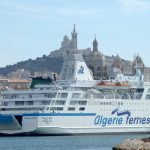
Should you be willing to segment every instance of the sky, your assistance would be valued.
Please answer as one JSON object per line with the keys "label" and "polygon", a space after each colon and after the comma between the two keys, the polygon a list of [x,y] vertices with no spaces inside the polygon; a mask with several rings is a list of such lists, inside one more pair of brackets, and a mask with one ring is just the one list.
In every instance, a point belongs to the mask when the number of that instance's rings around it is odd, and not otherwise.
{"label": "sky", "polygon": [[115,56],[118,54],[122,59],[133,60],[134,56],[139,54],[143,59],[145,66],[150,66],[150,0],[0,0],[0,67],[5,67],[5,66],[29,59],[29,58],[34,59],[43,56],[44,54],[49,55],[52,50],[59,49],[64,35],[68,35],[70,38],[74,22],[76,25],[76,29],[78,33],[78,48],[86,48],[91,47],[96,33],[96,37],[99,45],[99,49],[104,55]]}

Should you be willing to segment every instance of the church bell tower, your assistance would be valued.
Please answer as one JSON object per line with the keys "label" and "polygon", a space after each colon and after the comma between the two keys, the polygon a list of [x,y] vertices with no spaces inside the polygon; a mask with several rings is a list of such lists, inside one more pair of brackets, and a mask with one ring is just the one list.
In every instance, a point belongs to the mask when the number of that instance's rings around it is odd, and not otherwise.
{"label": "church bell tower", "polygon": [[95,38],[93,42],[93,52],[99,51],[98,50],[98,43],[96,39],[96,35]]}
{"label": "church bell tower", "polygon": [[72,40],[71,45],[73,49],[77,49],[77,33],[75,27],[75,23],[74,26],[72,34],[71,32],[72,38]]}

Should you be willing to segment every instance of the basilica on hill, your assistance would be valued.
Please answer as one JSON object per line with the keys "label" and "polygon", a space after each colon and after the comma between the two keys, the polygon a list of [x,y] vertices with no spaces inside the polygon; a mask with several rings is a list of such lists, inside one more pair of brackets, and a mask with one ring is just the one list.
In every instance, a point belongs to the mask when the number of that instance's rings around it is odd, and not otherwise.
{"label": "basilica on hill", "polygon": [[93,41],[93,48],[80,49],[79,50],[77,41],[78,41],[76,29],[74,24],[73,32],[71,34],[71,40],[66,34],[64,37],[62,42],[61,43],[61,47],[57,50],[51,52],[49,56],[52,57],[61,57],[65,58],[66,55],[70,53],[80,53],[83,57],[93,76],[95,80],[104,79],[106,79],[110,77],[114,77],[118,74],[124,73],[122,74],[127,75],[134,75],[136,66],[138,66],[143,74],[144,74],[144,80],[146,81],[150,81],[150,67],[145,67],[143,60],[139,55],[135,56],[134,60],[125,60],[121,58],[120,57],[119,55],[115,56],[108,56],[102,53],[100,49],[99,51],[98,45],[98,41],[97,41],[95,36],[95,39]]}

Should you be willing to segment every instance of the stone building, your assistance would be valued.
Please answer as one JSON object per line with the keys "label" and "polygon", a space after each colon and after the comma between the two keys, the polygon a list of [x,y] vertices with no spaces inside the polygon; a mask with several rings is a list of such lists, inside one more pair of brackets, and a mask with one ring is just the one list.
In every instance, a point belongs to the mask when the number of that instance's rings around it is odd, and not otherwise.
{"label": "stone building", "polygon": [[71,40],[69,39],[67,35],[65,35],[62,42],[61,41],[61,45],[60,50],[68,50],[72,49],[73,50],[77,50],[77,33],[75,27],[75,23],[74,25],[73,32],[71,34]]}
{"label": "stone building", "polygon": [[115,67],[121,70],[122,72],[123,70],[123,62],[121,58],[119,56],[118,54],[116,57],[115,56],[113,62],[111,66],[112,68]]}
{"label": "stone building", "polygon": [[0,90],[15,89],[21,89],[19,90],[25,89],[29,89],[30,87],[31,81],[30,80],[22,79],[1,79],[0,77]]}
{"label": "stone building", "polygon": [[121,58],[120,57],[119,55],[115,56],[108,56],[103,54],[98,48],[98,42],[95,37],[93,44],[93,49],[89,48],[83,49],[79,49],[77,44],[78,39],[77,38],[77,34],[76,29],[74,24],[73,32],[71,34],[71,39],[69,39],[67,35],[65,35],[62,42],[61,43],[61,47],[57,50],[54,51],[50,53],[49,57],[63,57],[63,59],[65,55],[69,53],[78,53],[82,55],[87,65],[90,69],[92,72],[94,79],[107,79],[110,77],[115,77],[117,73],[122,73],[129,76],[131,75],[135,75],[136,71],[136,67],[140,68],[141,71],[144,75],[144,80],[149,81],[150,81],[150,69],[149,67],[145,67],[144,63],[142,59],[138,54],[133,61],[131,60],[125,60]]}
{"label": "stone building", "polygon": [[96,39],[96,37],[93,42],[93,51],[86,55],[83,55],[83,57],[87,65],[91,70],[93,74],[95,80],[96,79],[101,79],[106,77],[107,76],[106,61],[105,56],[99,51],[98,50],[98,43]]}
{"label": "stone building", "polygon": [[61,43],[61,47],[59,49],[52,52],[51,52],[50,56],[52,57],[56,57],[60,56],[64,57],[68,52],[71,53],[76,53],[77,51],[77,34],[75,26],[75,23],[74,25],[73,32],[71,34],[71,39],[69,39],[69,38],[66,34],[64,37],[62,42]]}
{"label": "stone building", "polygon": [[110,78],[114,78],[118,73],[122,73],[123,71],[123,61],[119,56],[118,54],[116,57],[112,55],[112,57],[107,56],[107,78],[112,77]]}
{"label": "stone building", "polygon": [[67,53],[78,53],[82,55],[86,55],[90,53],[91,52],[91,48],[82,49],[78,49],[78,43],[77,34],[75,26],[75,25],[74,23],[73,31],[71,33],[71,39],[69,39],[69,38],[66,34],[64,37],[61,43],[61,45],[59,49],[51,52],[49,56],[50,57],[65,57]]}

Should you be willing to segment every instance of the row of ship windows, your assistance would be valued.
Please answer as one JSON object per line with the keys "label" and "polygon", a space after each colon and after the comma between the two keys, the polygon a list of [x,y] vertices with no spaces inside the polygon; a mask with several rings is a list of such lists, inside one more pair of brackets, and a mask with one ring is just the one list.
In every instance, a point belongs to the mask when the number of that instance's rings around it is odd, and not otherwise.
{"label": "row of ship windows", "polygon": [[[45,109],[43,108],[1,108],[0,111],[42,111]],[[48,108],[47,106],[46,110],[49,110],[53,112],[56,111],[63,111],[63,107],[54,107]],[[135,112],[139,111],[143,111],[144,112],[145,110],[145,112],[150,110],[148,109],[130,109],[130,111],[135,111]],[[68,107],[68,111],[75,111],[76,108],[74,107]],[[100,109],[100,111],[112,111],[112,109]],[[85,109],[85,107],[81,107],[80,106],[79,111],[84,111]]]}
{"label": "row of ship windows", "polygon": [[[59,111],[63,111],[63,107],[47,107],[46,110],[57,111],[55,110]],[[68,107],[68,111],[75,111],[76,108],[74,107]],[[85,109],[85,107],[81,107],[80,106],[79,111],[84,111]]]}
{"label": "row of ship windows", "polygon": [[[65,93],[58,93],[58,94],[54,92],[55,93],[52,93],[44,94],[44,97],[52,98],[56,97],[57,94],[57,98],[67,98],[68,97],[68,93],[63,92]],[[10,94],[12,95],[3,95],[4,97],[9,98],[18,98],[22,95]],[[81,93],[72,93],[72,98],[80,98],[81,97]],[[93,94],[94,98],[104,98],[104,95],[103,94],[94,94],[94,96]],[[84,93],[86,94],[82,97],[87,98],[91,97],[91,94],[88,93]],[[110,94],[106,94],[105,96],[108,98],[113,98],[114,96]],[[37,94],[33,94],[29,94],[28,97],[31,98],[35,96],[33,95],[35,95],[36,98],[37,96]],[[129,94],[128,96],[128,94],[124,94],[124,98],[127,99],[128,99]],[[115,95],[115,98],[120,98],[121,95]],[[150,93],[150,89],[148,89],[148,93]],[[150,96],[149,94],[148,96]]]}
{"label": "row of ship windows", "polygon": [[[57,98],[67,98],[68,97],[68,93],[57,93],[59,94],[55,93],[51,93],[47,94],[43,94],[44,97],[51,98],[55,98],[57,94]],[[37,97],[37,94],[29,94],[28,96],[22,95],[18,95],[12,94],[14,95],[3,95],[4,98],[30,98]],[[72,98],[79,98],[80,97],[80,93],[73,93],[72,96]]]}
{"label": "row of ship windows", "polygon": [[[48,100],[43,100],[43,102],[42,100],[39,104],[39,101],[37,101],[38,103],[34,103],[34,101],[15,101],[15,106],[18,106],[31,105],[29,106],[34,105],[65,105],[66,101],[64,100],[56,100],[50,101],[52,100],[46,101]],[[119,102],[115,101],[113,102],[109,102],[105,101],[107,102],[93,101],[89,101],[89,103],[87,104],[92,105],[96,105],[94,106],[99,105],[123,105],[123,104],[123,102]],[[87,101],[80,101],[72,100],[71,102],[70,100],[70,105],[78,106],[82,105],[80,106],[85,106],[87,103]],[[133,102],[129,103],[130,102],[125,102],[124,104],[127,105],[150,105],[150,103],[137,103]],[[2,102],[2,104],[0,105],[4,106],[8,106],[9,102]]]}
{"label": "row of ship windows", "polygon": [[[38,104],[45,105],[65,105],[66,101],[64,100],[51,100],[53,101],[49,100],[44,100],[42,101]],[[34,105],[34,101],[15,101],[15,106],[32,105]],[[82,101],[78,100],[80,101],[73,100],[71,102],[70,100],[70,105],[86,105],[87,103],[87,101]],[[2,106],[8,106],[9,102],[2,102]]]}
{"label": "row of ship windows", "polygon": [[[68,93],[57,93],[59,94],[55,93],[50,93],[52,94],[45,94],[44,96],[49,98],[53,98],[56,97],[57,94],[57,98],[67,98],[68,97]],[[72,96],[72,98],[79,98],[81,94],[82,93],[73,93]],[[32,97],[31,95],[30,98]]]}
{"label": "row of ship windows", "polygon": [[134,105],[132,106],[137,105],[147,105],[145,106],[150,105],[150,103],[123,103],[126,105]]}
{"label": "row of ship windows", "polygon": [[[41,110],[41,111],[45,109],[43,108],[1,108],[1,111],[37,111]],[[46,110],[55,111],[63,111],[64,108],[62,107],[46,107]],[[68,111],[75,111],[76,108],[74,107],[68,107]],[[79,111],[84,111],[85,109],[85,107],[81,107],[80,106]]]}
{"label": "row of ship windows", "polygon": [[44,110],[44,108],[1,108],[0,111],[40,111]]}
{"label": "row of ship windows", "polygon": [[123,102],[107,102],[93,101],[89,101],[89,105],[123,105]]}
{"label": "row of ship windows", "polygon": [[150,105],[150,103],[132,103],[134,102],[130,103],[116,102],[107,102],[93,101],[89,101],[89,105],[96,105],[94,106],[99,105],[124,105],[122,104],[129,105]]}
{"label": "row of ship windows", "polygon": [[[105,94],[96,94],[92,95],[88,93],[85,93],[82,98],[88,99],[92,98],[99,99],[104,99],[102,98],[109,99],[113,99],[111,98],[115,99],[113,98],[120,99],[122,96],[122,99],[129,99],[129,96],[127,94],[121,95],[115,95],[115,98],[114,95],[109,94],[103,95]],[[68,93],[57,93],[59,94],[55,93],[52,93],[48,94],[43,94],[44,97],[49,98],[55,98],[57,94],[57,98],[66,98],[68,97]],[[30,94],[26,97],[27,96],[17,95],[9,95],[11,96],[6,98],[30,98],[30,99],[34,97],[38,97],[37,96],[36,94]],[[81,98],[81,93],[72,93],[72,98],[77,99],[77,98]]]}
{"label": "row of ship windows", "polygon": [[[97,94],[93,95],[93,98],[100,99],[104,99],[102,98],[109,99],[115,99],[113,98],[118,99],[133,99],[131,96],[130,98],[129,94],[117,95],[113,96],[115,95],[108,94],[104,95],[102,94]],[[51,98],[52,98],[56,97],[57,94],[57,99],[58,98],[66,98],[68,97],[68,93],[57,93],[59,94],[55,93],[51,93],[49,94],[44,94],[44,97]],[[81,97],[81,93],[73,93],[72,96],[72,98],[79,98]],[[82,97],[87,99],[91,98],[91,94],[87,93],[84,93],[86,94]],[[6,98],[18,98],[21,96],[17,95],[9,95],[11,96]],[[135,97],[134,98],[135,99],[141,99],[141,95],[142,97],[141,93],[140,95],[138,95]],[[148,100],[150,100],[150,94],[148,94],[145,99]],[[31,98],[33,97],[33,93],[31,96],[31,94],[27,97]],[[147,91],[150,92],[150,89]],[[21,97],[24,98],[26,97]],[[5,95],[4,96],[5,98]]]}

